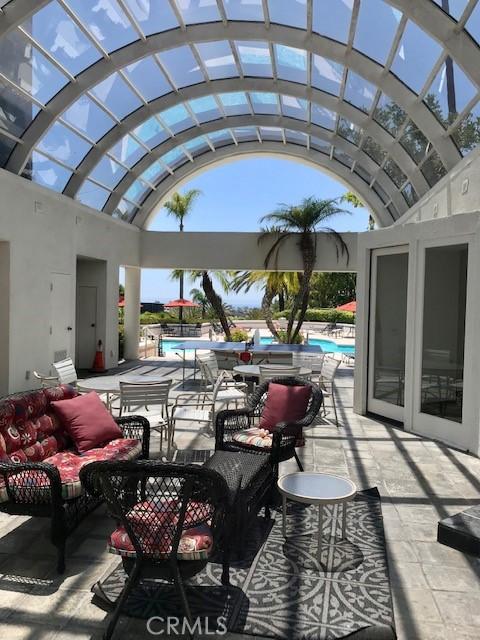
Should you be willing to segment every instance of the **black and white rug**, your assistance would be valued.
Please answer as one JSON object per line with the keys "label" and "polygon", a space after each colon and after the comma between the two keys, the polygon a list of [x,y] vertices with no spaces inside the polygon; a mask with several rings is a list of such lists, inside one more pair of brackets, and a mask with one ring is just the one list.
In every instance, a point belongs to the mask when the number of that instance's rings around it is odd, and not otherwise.
{"label": "black and white rug", "polygon": [[[324,508],[324,547],[321,565],[316,561],[317,511],[313,507],[292,503],[288,505],[287,540],[282,536],[281,513],[273,512],[273,520],[268,523],[260,516],[250,532],[246,557],[242,562],[233,564],[231,571],[231,588],[221,587],[221,566],[213,562],[189,583],[187,594],[193,616],[226,617],[229,631],[255,636],[264,636],[281,640],[331,640],[348,637],[363,629],[364,638],[395,639],[392,601],[387,563],[380,497],[376,489],[359,493],[347,510],[347,539],[341,540],[341,519],[336,506]],[[178,616],[181,606],[172,586],[164,584],[145,583],[136,589],[127,602],[128,615],[141,618]],[[102,582],[102,590],[114,602],[124,585],[125,574],[120,566]]]}

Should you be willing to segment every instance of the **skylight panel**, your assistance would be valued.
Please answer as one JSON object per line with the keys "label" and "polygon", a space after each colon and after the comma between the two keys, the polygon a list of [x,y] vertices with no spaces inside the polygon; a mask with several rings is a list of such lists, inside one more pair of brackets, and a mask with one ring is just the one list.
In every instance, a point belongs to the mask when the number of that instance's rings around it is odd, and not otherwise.
{"label": "skylight panel", "polygon": [[480,141],[480,103],[477,103],[465,117],[461,121],[453,132],[452,136],[462,155],[465,155],[477,146]]}
{"label": "skylight panel", "polygon": [[193,127],[195,124],[184,105],[178,104],[160,113],[159,115],[168,128],[175,134],[186,129]]}
{"label": "skylight panel", "polygon": [[347,119],[340,116],[338,126],[338,132],[340,136],[348,140],[353,144],[358,145],[361,137],[361,130],[358,126]]}
{"label": "skylight panel", "polygon": [[97,210],[101,211],[106,203],[110,195],[110,192],[88,180],[85,181],[75,196],[75,199],[85,205]]}
{"label": "skylight panel", "polygon": [[386,62],[387,58],[392,46],[402,16],[401,12],[382,0],[362,0],[360,7],[357,23],[354,41],[354,47],[371,58],[382,64]]}
{"label": "skylight panel", "polygon": [[468,3],[468,0],[448,0],[448,10],[446,9],[444,0],[432,0],[437,4],[445,11],[454,18],[458,21],[462,15]]}
{"label": "skylight panel", "polygon": [[420,93],[434,65],[437,61],[441,53],[441,46],[436,42],[414,23],[410,21],[408,21],[394,61],[392,65],[392,71],[409,87],[418,94]]}
{"label": "skylight panel", "polygon": [[227,116],[250,114],[250,110],[246,95],[247,94],[239,92],[234,92],[230,93],[226,93],[218,95],[224,111]]}
{"label": "skylight panel", "polygon": [[125,0],[126,3],[132,14],[140,26],[145,35],[150,35],[179,27],[179,23],[169,2],[154,0]]}
{"label": "skylight panel", "polygon": [[33,103],[29,102],[24,95],[12,88],[12,86],[5,83],[0,78],[0,126],[19,138],[24,132],[40,109]]}
{"label": "skylight panel", "polygon": [[338,41],[346,43],[348,40],[352,11],[354,0],[313,0],[313,31]]}
{"label": "skylight panel", "polygon": [[126,82],[115,72],[93,88],[91,92],[102,103],[120,120],[140,107],[142,103],[139,99],[128,86]]}
{"label": "skylight panel", "polygon": [[134,135],[151,149],[152,149],[163,142],[170,137],[168,133],[156,118],[152,116],[133,130]]}
{"label": "skylight panel", "polygon": [[299,83],[306,84],[307,80],[307,52],[304,50],[277,44],[274,47],[278,78]]}
{"label": "skylight panel", "polygon": [[278,127],[260,127],[259,129],[262,140],[267,141],[274,141],[283,142],[282,129]]}
{"label": "skylight panel", "polygon": [[389,197],[386,193],[385,191],[378,182],[375,182],[372,187],[373,190],[380,199],[384,204],[387,203],[390,198]]}
{"label": "skylight panel", "polygon": [[287,142],[307,147],[308,142],[308,137],[305,133],[288,129],[286,129],[285,134]]}
{"label": "skylight panel", "polygon": [[374,114],[374,119],[393,136],[396,136],[400,127],[402,126],[408,116],[403,109],[394,102],[386,95],[382,93],[377,103]]}
{"label": "skylight panel", "polygon": [[447,171],[445,167],[441,161],[437,153],[434,150],[428,157],[422,165],[421,168],[422,173],[426,179],[430,187],[433,187],[440,179],[446,175]]}
{"label": "skylight panel", "polygon": [[147,102],[159,97],[167,94],[173,91],[173,88],[161,70],[159,66],[155,61],[153,57],[147,57],[127,66],[124,70],[126,75],[135,87]]}
{"label": "skylight panel", "polygon": [[116,162],[108,156],[104,156],[98,163],[89,176],[110,189],[114,189],[127,172],[126,168]]}
{"label": "skylight panel", "polygon": [[190,100],[188,104],[201,124],[202,123],[217,119],[223,117],[213,96],[206,96],[192,100]]}
{"label": "skylight panel", "polygon": [[91,148],[91,145],[68,128],[59,122],[55,122],[54,124],[39,142],[38,149],[48,154],[62,163],[72,168],[76,168]]}
{"label": "skylight panel", "polygon": [[388,158],[383,168],[385,172],[391,179],[397,188],[399,188],[406,182],[407,178],[403,172],[392,158]]}
{"label": "skylight panel", "polygon": [[467,21],[465,26],[466,30],[470,33],[476,42],[479,43],[480,41],[480,4],[477,3],[472,13]]}
{"label": "skylight panel", "polygon": [[424,101],[439,120],[446,127],[453,122],[458,114],[464,110],[468,103],[472,100],[476,93],[476,89],[469,79],[452,59],[448,57],[442,66],[440,70],[426,94]]}
{"label": "skylight panel", "polygon": [[262,6],[262,0],[223,0],[228,18],[229,20],[250,21],[256,21],[263,22],[265,18]]}
{"label": "skylight panel", "polygon": [[420,163],[429,152],[431,148],[431,146],[428,140],[418,128],[413,121],[409,121],[400,140],[400,143],[417,163]]}
{"label": "skylight panel", "polygon": [[348,71],[344,99],[368,114],[371,110],[377,89],[374,85],[352,71]]}
{"label": "skylight panel", "polygon": [[164,165],[163,165],[158,161],[156,161],[142,173],[140,177],[145,181],[151,184],[156,186],[157,183],[167,175],[169,174]]}
{"label": "skylight panel", "polygon": [[199,43],[195,45],[207,71],[209,79],[213,80],[232,77],[237,77],[239,73],[230,45],[227,41],[213,41],[215,42]]}
{"label": "skylight panel", "polygon": [[175,148],[171,150],[162,156],[161,160],[173,170],[188,160],[183,151],[179,147],[175,147]]}
{"label": "skylight panel", "polygon": [[224,128],[223,130],[212,132],[208,134],[208,137],[215,147],[220,146],[227,144],[233,144],[233,139],[229,130]]}
{"label": "skylight panel", "polygon": [[126,199],[140,205],[143,201],[150,190],[151,190],[149,186],[139,179],[138,179],[133,182],[124,195]]}
{"label": "skylight panel", "polygon": [[4,167],[9,158],[11,153],[16,145],[16,143],[13,139],[9,138],[2,134],[0,129],[0,167]]}
{"label": "skylight panel", "polygon": [[242,142],[254,140],[258,140],[255,127],[251,126],[242,127],[234,128],[233,131],[234,135],[238,142]]}
{"label": "skylight panel", "polygon": [[325,154],[329,155],[331,150],[331,144],[326,141],[314,136],[310,136],[310,148]]}
{"label": "skylight panel", "polygon": [[386,155],[386,151],[373,139],[371,137],[367,137],[364,142],[362,149],[371,159],[379,165],[381,165],[384,160]]}
{"label": "skylight panel", "polygon": [[311,106],[311,121],[315,124],[324,128],[331,130],[335,129],[336,114],[328,109],[318,104],[312,103]]}
{"label": "skylight panel", "polygon": [[358,161],[355,166],[354,172],[363,180],[368,184],[370,184],[372,179],[372,175],[362,166],[358,164]]}
{"label": "skylight panel", "polygon": [[308,103],[306,100],[298,98],[291,96],[287,96],[281,95],[281,106],[283,115],[289,117],[295,118],[304,121],[306,121],[308,117]]}
{"label": "skylight panel", "polygon": [[57,2],[51,2],[32,14],[22,26],[32,37],[37,42],[46,50],[64,67],[74,76],[101,58],[101,54],[94,46]]}
{"label": "skylight panel", "polygon": [[312,56],[312,86],[336,96],[339,96],[343,77],[344,67],[342,64],[314,54]]}
{"label": "skylight panel", "polygon": [[412,185],[409,183],[403,188],[402,193],[407,203],[410,207],[414,205],[418,200],[418,196],[415,190]]}
{"label": "skylight panel", "polygon": [[336,147],[335,146],[334,153],[334,157],[337,161],[351,169],[353,165],[353,160],[350,155],[341,150]]}
{"label": "skylight panel", "polygon": [[64,120],[94,142],[97,142],[108,131],[115,125],[115,121],[92,100],[87,95],[83,95],[68,109],[62,115],[62,119]]}
{"label": "skylight panel", "polygon": [[187,151],[191,153],[194,157],[199,154],[210,150],[210,148],[206,139],[205,136],[199,136],[191,140],[188,141],[183,144],[183,147],[187,149]]}
{"label": "skylight panel", "polygon": [[34,150],[32,154],[26,169],[22,175],[26,178],[38,184],[58,192],[62,192],[65,186],[72,175],[71,171],[51,160],[39,152]]}
{"label": "skylight panel", "polygon": [[108,152],[120,162],[130,168],[135,164],[147,153],[145,149],[134,140],[131,136],[127,134],[117,143]]}
{"label": "skylight panel", "polygon": [[220,21],[221,19],[216,0],[175,0],[175,2],[184,22],[187,24],[193,24]]}
{"label": "skylight panel", "polygon": [[162,52],[158,54],[170,77],[171,77],[178,88],[188,86],[205,81],[204,75],[200,69],[189,46],[185,45],[177,48]]}
{"label": "skylight panel", "polygon": [[278,115],[279,111],[277,94],[264,92],[251,92],[250,95],[251,100],[254,111],[257,114],[270,114]]}
{"label": "skylight panel", "polygon": [[69,6],[76,14],[91,34],[106,51],[110,52],[120,48],[138,39],[138,35],[133,28],[129,19],[116,0],[99,0],[95,2],[80,0],[65,0]]}
{"label": "skylight panel", "polygon": [[259,42],[237,41],[236,45],[241,62],[244,75],[248,76],[267,77],[272,77],[272,67],[269,48],[266,43]]}
{"label": "skylight panel", "polygon": [[0,71],[15,84],[44,105],[61,89],[68,83],[68,78],[53,65],[33,46],[22,35],[20,31],[12,30],[3,37],[0,44]]}
{"label": "skylight panel", "polygon": [[113,218],[122,220],[126,222],[131,222],[133,219],[138,209],[136,205],[125,200],[126,199],[121,199],[121,201],[113,212],[112,215]]}
{"label": "skylight panel", "polygon": [[268,0],[268,5],[270,20],[273,23],[282,24],[299,28],[306,28],[307,22],[306,0],[288,0],[288,2],[280,2],[277,0]]}

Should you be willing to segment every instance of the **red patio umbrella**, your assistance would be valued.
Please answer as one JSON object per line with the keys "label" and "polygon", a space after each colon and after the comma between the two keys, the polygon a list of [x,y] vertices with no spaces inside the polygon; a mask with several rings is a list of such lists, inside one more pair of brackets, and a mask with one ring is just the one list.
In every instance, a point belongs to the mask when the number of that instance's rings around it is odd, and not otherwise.
{"label": "red patio umbrella", "polygon": [[125,302],[124,298],[120,298],[118,303],[118,307],[123,308],[121,307],[125,307]]}
{"label": "red patio umbrella", "polygon": [[356,313],[356,304],[357,306],[356,300],[354,300],[339,306],[335,309],[338,311],[343,311]]}
{"label": "red patio umbrella", "polygon": [[183,335],[183,315],[182,313],[184,308],[190,308],[199,307],[200,305],[189,300],[182,298],[178,298],[180,299],[173,300],[163,305],[166,308],[179,308],[179,320],[181,324],[180,331],[181,329],[181,335]]}

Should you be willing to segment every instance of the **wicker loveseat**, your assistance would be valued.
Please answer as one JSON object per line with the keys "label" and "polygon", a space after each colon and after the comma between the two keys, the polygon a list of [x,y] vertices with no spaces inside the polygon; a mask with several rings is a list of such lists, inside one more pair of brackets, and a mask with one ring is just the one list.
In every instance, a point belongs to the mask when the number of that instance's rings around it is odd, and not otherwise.
{"label": "wicker loveseat", "polygon": [[99,499],[88,494],[80,482],[79,475],[81,468],[93,461],[114,460],[130,460],[140,458],[148,458],[150,429],[148,421],[144,417],[133,416],[116,420],[123,433],[123,438],[114,440],[101,447],[92,449],[81,455],[77,454],[66,432],[53,412],[50,403],[55,400],[73,399],[78,394],[74,387],[66,385],[57,386],[8,396],[0,399],[0,511],[13,515],[51,517],[51,540],[58,550],[57,570],[61,573],[65,570],[65,546],[67,537],[84,517],[100,503]]}

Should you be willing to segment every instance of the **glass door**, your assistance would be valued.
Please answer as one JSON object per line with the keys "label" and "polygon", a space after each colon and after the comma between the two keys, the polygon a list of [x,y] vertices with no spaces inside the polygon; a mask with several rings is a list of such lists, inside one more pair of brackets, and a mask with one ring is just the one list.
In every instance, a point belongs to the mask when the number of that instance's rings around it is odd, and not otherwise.
{"label": "glass door", "polygon": [[369,356],[368,410],[379,415],[403,422],[404,416],[405,363],[408,277],[409,260],[408,247],[403,246],[372,251],[370,298]]}

